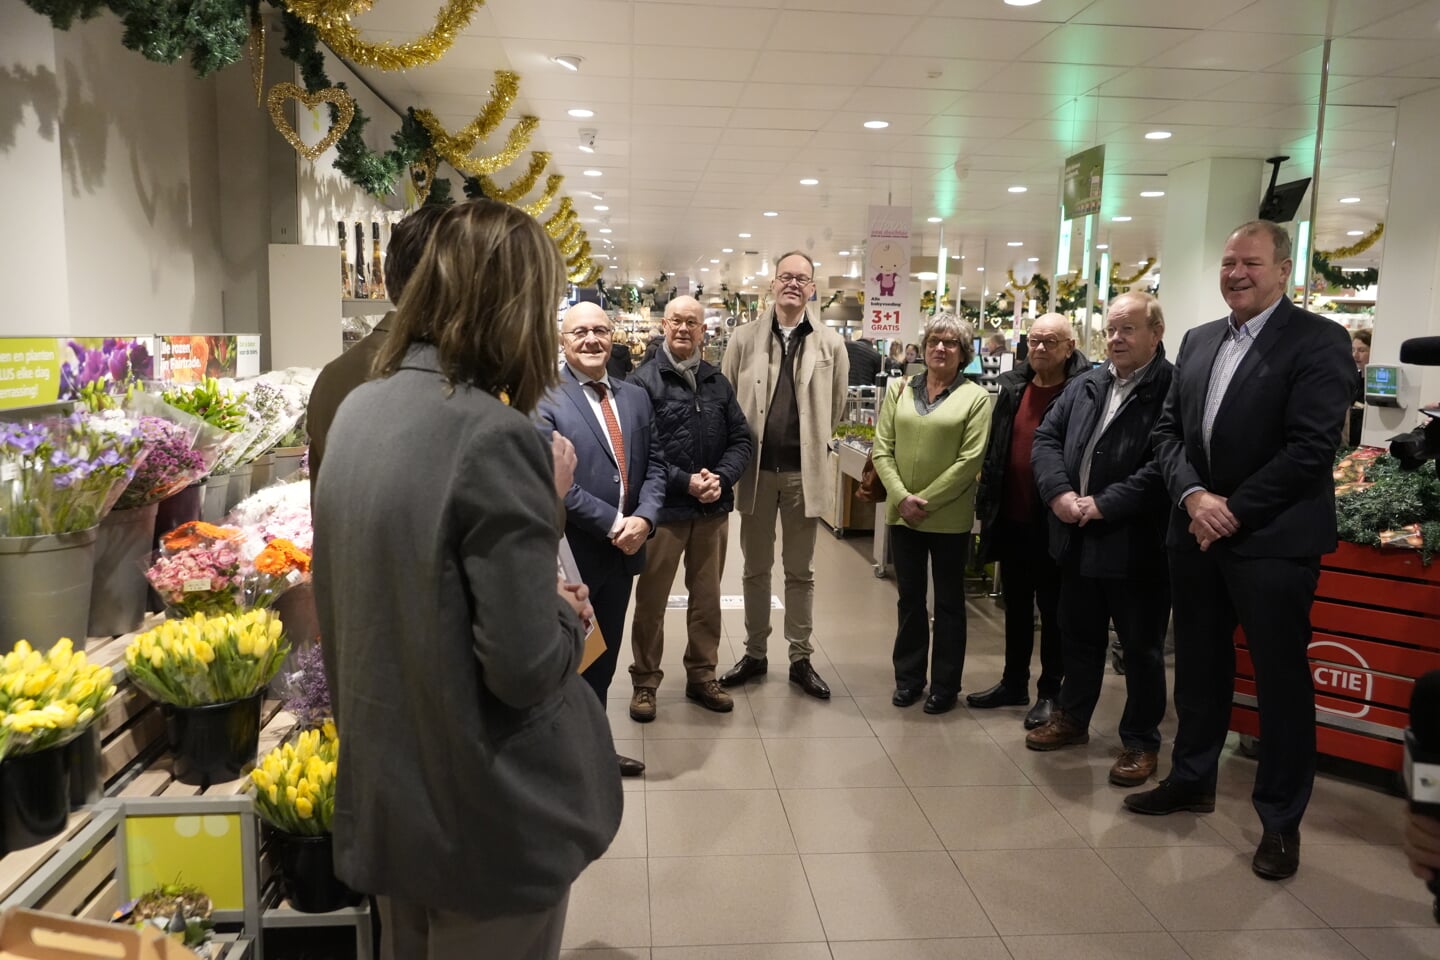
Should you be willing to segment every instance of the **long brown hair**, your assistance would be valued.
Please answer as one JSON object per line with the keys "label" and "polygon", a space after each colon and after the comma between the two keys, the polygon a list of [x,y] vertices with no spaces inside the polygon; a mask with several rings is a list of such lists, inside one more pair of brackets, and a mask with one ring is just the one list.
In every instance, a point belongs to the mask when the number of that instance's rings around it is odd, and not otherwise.
{"label": "long brown hair", "polygon": [[470,384],[492,393],[508,393],[510,405],[529,415],[548,388],[557,382],[558,352],[556,313],[565,280],[565,266],[557,247],[540,224],[519,209],[480,198],[455,205],[438,221],[410,278],[391,330],[374,365],[377,375],[388,376],[402,366],[408,348],[415,343],[432,343],[438,350],[441,370],[449,384]]}

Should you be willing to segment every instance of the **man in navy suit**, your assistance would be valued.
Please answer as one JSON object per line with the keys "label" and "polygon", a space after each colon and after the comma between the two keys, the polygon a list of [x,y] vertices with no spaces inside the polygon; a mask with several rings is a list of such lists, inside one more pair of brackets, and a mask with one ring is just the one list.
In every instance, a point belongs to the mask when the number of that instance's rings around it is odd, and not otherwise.
{"label": "man in navy suit", "polygon": [[[644,544],[652,534],[665,493],[665,466],[659,446],[651,443],[653,407],[645,389],[609,377],[606,370],[611,353],[613,325],[599,305],[582,302],[569,309],[562,320],[562,343],[565,359],[559,384],[539,403],[536,413],[542,433],[548,438],[554,430],[574,444],[577,462],[573,484],[564,496],[567,537],[605,642],[605,652],[582,674],[604,704],[617,664],[633,580],[645,568]],[[621,774],[634,777],[645,770],[641,761],[619,757]]]}
{"label": "man in navy suit", "polygon": [[1169,776],[1155,789],[1126,797],[1125,806],[1140,814],[1213,811],[1219,758],[1227,733],[1233,699],[1236,625],[1242,626],[1254,668],[1260,724],[1260,754],[1252,800],[1264,830],[1251,866],[1262,879],[1282,880],[1298,870],[1300,824],[1312,790],[1316,755],[1314,687],[1308,661],[1310,619],[1321,557],[1337,544],[1332,462],[1350,399],[1354,368],[1344,327],[1293,306],[1284,294],[1292,267],[1290,238],[1282,227],[1267,221],[1251,221],[1232,233],[1223,252],[1219,283],[1231,316],[1192,329],[1182,341],[1170,390],[1154,435],[1172,507],[1167,535],[1176,633],[1175,704],[1179,722]]}

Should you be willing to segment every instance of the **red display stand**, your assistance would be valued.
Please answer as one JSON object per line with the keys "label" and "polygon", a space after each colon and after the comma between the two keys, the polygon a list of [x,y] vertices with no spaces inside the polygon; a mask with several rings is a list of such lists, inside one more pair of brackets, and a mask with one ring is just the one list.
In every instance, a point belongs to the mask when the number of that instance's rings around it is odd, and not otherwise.
{"label": "red display stand", "polygon": [[[1403,737],[1414,679],[1440,667],[1440,560],[1424,567],[1418,552],[1406,549],[1381,549],[1342,543],[1336,551],[1324,557],[1311,619],[1314,630],[1309,658],[1316,689],[1318,750],[1323,754],[1397,771],[1403,767]],[[1236,682],[1230,729],[1246,734],[1259,736],[1254,675],[1243,632],[1236,630]]]}

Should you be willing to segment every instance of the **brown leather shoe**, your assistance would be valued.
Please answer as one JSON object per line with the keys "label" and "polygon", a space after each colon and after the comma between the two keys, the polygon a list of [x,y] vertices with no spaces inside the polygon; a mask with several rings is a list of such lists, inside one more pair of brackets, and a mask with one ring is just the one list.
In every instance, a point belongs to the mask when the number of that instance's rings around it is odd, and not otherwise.
{"label": "brown leather shoe", "polygon": [[685,693],[686,698],[696,702],[706,709],[716,712],[731,712],[733,708],[733,699],[720,686],[716,680],[712,679],[707,681],[686,684]]}
{"label": "brown leather shoe", "polygon": [[1077,722],[1061,710],[1056,709],[1045,724],[1029,731],[1026,735],[1025,741],[1027,748],[1038,751],[1050,751],[1068,746],[1088,743],[1089,737],[1088,729]]}
{"label": "brown leather shoe", "polygon": [[656,688],[645,686],[636,686],[629,706],[629,714],[632,720],[643,723],[652,722],[657,716],[656,699]]}
{"label": "brown leather shoe", "polygon": [[1109,783],[1119,786],[1130,787],[1138,786],[1146,782],[1155,774],[1158,762],[1158,752],[1125,748],[1116,759],[1109,772]]}
{"label": "brown leather shoe", "polygon": [[646,768],[642,761],[616,754],[618,764],[619,772],[622,777],[633,777],[642,775]]}

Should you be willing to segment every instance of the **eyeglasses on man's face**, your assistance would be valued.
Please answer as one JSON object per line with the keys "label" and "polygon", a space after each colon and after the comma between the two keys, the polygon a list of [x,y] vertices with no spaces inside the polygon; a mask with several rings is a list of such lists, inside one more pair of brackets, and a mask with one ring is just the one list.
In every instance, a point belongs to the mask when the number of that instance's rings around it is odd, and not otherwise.
{"label": "eyeglasses on man's face", "polygon": [[592,336],[600,340],[609,340],[612,335],[612,328],[603,326],[595,327],[580,327],[565,332],[567,336],[578,342],[582,342]]}
{"label": "eyeglasses on man's face", "polygon": [[1048,336],[1032,338],[1027,341],[1032,348],[1043,348],[1049,350],[1056,349],[1062,344],[1071,342],[1071,338],[1063,337]]}
{"label": "eyeglasses on man's face", "polygon": [[703,321],[695,319],[689,319],[677,317],[667,318],[667,322],[674,327],[678,328],[682,328],[693,331],[699,329],[703,326]]}
{"label": "eyeglasses on man's face", "polygon": [[961,345],[961,340],[950,338],[943,339],[939,338],[930,338],[925,341],[925,345],[927,349],[932,349],[938,347],[942,348],[948,351],[958,350]]}
{"label": "eyeglasses on man's face", "polygon": [[786,273],[777,276],[774,280],[783,287],[793,285],[797,285],[803,287],[810,285],[813,281],[812,277],[805,275],[797,275]]}

